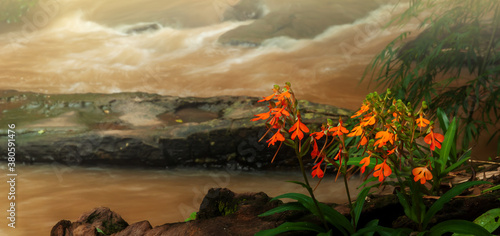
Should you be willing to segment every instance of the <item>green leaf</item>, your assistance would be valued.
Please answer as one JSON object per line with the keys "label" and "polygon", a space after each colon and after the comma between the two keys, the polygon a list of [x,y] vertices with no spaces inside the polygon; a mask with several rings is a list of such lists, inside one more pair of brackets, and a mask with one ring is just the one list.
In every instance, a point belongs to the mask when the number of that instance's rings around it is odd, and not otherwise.
{"label": "green leaf", "polygon": [[186,221],[185,222],[191,221],[192,220],[196,220],[197,212],[192,212],[188,218],[184,220]]}
{"label": "green leaf", "polygon": [[412,213],[412,208],[408,202],[405,195],[400,192],[396,190],[397,198],[398,196],[399,201],[403,208],[406,216],[411,219],[415,221],[416,221],[415,217]]}
{"label": "green leaf", "polygon": [[465,152],[468,153],[469,156],[467,156],[454,163],[443,171],[441,174],[442,178],[443,177],[450,172],[459,167],[465,162],[470,159],[470,153],[471,149]]}
{"label": "green leaf", "polygon": [[329,231],[324,233],[318,233],[317,236],[331,236],[332,234],[332,230]]}
{"label": "green leaf", "polygon": [[108,235],[106,233],[101,230],[101,229],[96,227],[96,231],[99,233],[106,235]]}
{"label": "green leaf", "polygon": [[307,222],[285,222],[279,226],[273,229],[272,229],[261,231],[255,234],[255,236],[272,236],[291,231],[299,231],[303,230],[308,231],[312,231],[320,233],[324,233],[325,231],[322,227],[318,226],[318,225]]}
{"label": "green leaf", "polygon": [[449,220],[437,224],[430,229],[430,236],[440,236],[444,234],[449,232],[465,234],[472,234],[476,236],[491,236],[491,234],[484,228],[476,224],[469,221],[463,220]]}
{"label": "green leaf", "polygon": [[297,184],[307,189],[311,188],[310,187],[304,183],[297,181],[285,181],[287,182]]}
{"label": "green leaf", "polygon": [[286,203],[272,209],[266,212],[259,215],[259,217],[262,217],[272,215],[276,213],[280,213],[286,211],[292,211],[299,210],[297,211],[305,210],[309,210],[300,203],[296,202],[289,202],[291,203]]}
{"label": "green leaf", "polygon": [[284,198],[287,198],[295,200],[302,204],[305,207],[311,210],[312,213],[317,213],[315,205],[311,197],[307,196],[303,194],[297,193],[286,193],[273,198],[271,201]]}
{"label": "green leaf", "polygon": [[494,187],[483,190],[482,193],[486,193],[487,192],[496,190],[500,189],[500,184],[496,186],[494,186]]}
{"label": "green leaf", "polygon": [[449,155],[450,151],[455,144],[455,138],[456,134],[457,124],[456,118],[453,118],[453,119],[445,135],[445,138],[442,144],[440,155],[440,159],[442,164],[441,167],[440,171],[441,173],[445,170],[446,164],[447,163],[449,159]]}
{"label": "green leaf", "polygon": [[474,223],[480,226],[481,226],[491,233],[497,229],[500,225],[500,208],[496,208],[488,211],[480,216],[474,220]]}
{"label": "green leaf", "polygon": [[365,187],[358,195],[356,200],[354,204],[353,205],[353,211],[355,222],[359,222],[359,219],[362,211],[366,196],[368,195],[371,188],[367,187]]}
{"label": "green leaf", "polygon": [[466,182],[458,185],[454,187],[441,196],[429,209],[425,215],[422,223],[424,230],[427,226],[427,225],[434,216],[439,210],[441,210],[445,203],[449,202],[452,198],[458,195],[464,191],[466,189],[471,187],[475,185],[484,184],[491,184],[490,182],[484,181],[473,181],[469,182]]}
{"label": "green leaf", "polygon": [[337,211],[331,207],[327,205],[322,203],[318,203],[319,206],[327,221],[333,225],[338,229],[345,235],[349,235],[355,232],[355,230],[348,219]]}

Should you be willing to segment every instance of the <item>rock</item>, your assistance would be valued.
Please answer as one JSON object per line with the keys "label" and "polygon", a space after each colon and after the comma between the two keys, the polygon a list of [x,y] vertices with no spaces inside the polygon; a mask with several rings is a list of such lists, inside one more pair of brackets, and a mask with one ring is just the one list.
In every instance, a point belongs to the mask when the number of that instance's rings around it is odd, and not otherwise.
{"label": "rock", "polygon": [[[244,25],[222,34],[217,41],[222,44],[252,46],[259,46],[263,41],[273,38],[285,37],[295,39],[310,39],[322,33],[327,29],[332,26],[352,23],[359,18],[366,17],[369,11],[373,10],[380,6],[376,1],[345,1],[341,4],[331,0],[319,0],[297,3],[290,3],[265,15],[248,25]],[[364,8],[358,8],[359,4],[363,4]]]}
{"label": "rock", "polygon": [[152,227],[148,220],[147,222],[145,219],[145,221],[141,221],[130,225],[128,227],[121,231],[113,235],[118,236],[128,236],[145,235],[146,233],[147,232],[151,230],[153,228]]}
{"label": "rock", "polygon": [[139,34],[153,32],[161,29],[162,27],[159,23],[153,22],[148,22],[144,23],[140,23],[126,27],[127,28],[125,28],[121,30],[127,34]]}
{"label": "rock", "polygon": [[85,225],[89,225],[90,223],[90,228],[98,228],[108,235],[114,233],[120,232],[128,226],[128,223],[122,219],[122,217],[108,208],[106,207],[100,207],[92,210],[86,213],[82,214],[76,222],[77,223],[81,223]]}
{"label": "rock", "polygon": [[68,235],[78,236],[101,235],[97,229],[98,229],[108,235],[122,231],[128,227],[128,223],[121,218],[121,216],[112,211],[106,207],[100,207],[92,210],[81,215],[78,220],[72,223],[70,221],[64,220],[59,221],[51,230],[51,236],[70,236]]}
{"label": "rock", "polygon": [[264,13],[261,0],[241,0],[235,5],[229,8],[224,12],[223,19],[225,21],[244,21],[252,19],[257,19],[261,17]]}
{"label": "rock", "polygon": [[272,228],[284,222],[287,214],[276,214],[275,216],[263,217],[257,216],[281,204],[281,201],[276,201],[270,202],[270,198],[264,193],[252,193],[236,194],[227,189],[210,189],[200,208],[200,214],[201,218],[187,222],[173,223],[169,223],[152,228],[148,221],[142,221],[129,225],[117,214],[106,208],[96,208],[89,212],[83,214],[77,221],[72,223],[65,220],[58,222],[52,229],[51,236],[84,235],[102,235],[95,232],[96,226],[108,235],[118,236],[147,235],[180,235],[204,236],[235,235],[250,236],[262,230]]}
{"label": "rock", "polygon": [[67,220],[60,220],[52,229],[50,235],[53,236],[68,236],[73,233],[70,232],[71,222]]}
{"label": "rock", "polygon": [[[250,236],[260,231],[277,227],[285,222],[309,222],[315,224],[322,225],[318,218],[305,211],[287,211],[260,218],[259,215],[282,204],[282,201],[271,201],[270,197],[264,193],[246,193],[238,194],[224,188],[212,188],[207,193],[200,206],[196,219],[187,222],[169,223],[152,228],[148,221],[142,221],[129,225],[117,214],[106,208],[97,208],[82,215],[78,221],[72,223],[66,220],[59,221],[51,230],[51,236],[86,235],[97,235],[96,226],[103,230],[106,234],[115,236],[138,235],[154,236],[158,235],[225,236],[237,235]],[[377,218],[379,226],[398,228],[403,227],[409,227],[417,231],[417,226],[404,216],[404,211],[394,194],[388,195],[370,195],[366,201],[360,218],[359,225],[363,225]],[[462,198],[455,198],[448,202],[430,223],[430,227],[445,220],[456,219],[473,220],[490,209],[498,208],[499,204],[500,191],[499,190],[478,197]],[[349,219],[349,211],[347,203],[340,205],[330,205]],[[316,235],[316,233],[300,231],[292,231],[281,235],[291,236],[300,235]],[[426,199],[425,204],[429,207],[436,200]],[[337,232],[333,229],[333,235],[340,235],[341,231]],[[498,229],[494,234],[500,233]]]}
{"label": "rock", "polygon": [[228,215],[237,211],[238,204],[234,200],[235,194],[230,190],[225,188],[221,189],[222,188],[213,189],[213,188],[208,191],[201,204],[196,217],[198,219],[208,219],[220,216]]}
{"label": "rock", "polygon": [[[175,97],[141,93],[97,94],[73,94],[55,95],[5,91],[0,93],[0,142],[7,142],[7,124],[16,124],[16,163],[47,163],[74,166],[78,165],[93,166],[101,165],[168,168],[181,167],[202,167],[248,169],[263,169],[292,166],[296,164],[292,151],[287,149],[281,149],[274,163],[270,163],[277,147],[268,148],[265,141],[257,142],[266,132],[263,121],[255,122],[249,121],[257,114],[267,111],[266,104],[257,103],[258,98],[225,96],[209,98]],[[316,129],[329,118],[335,120],[342,116],[347,117],[351,111],[326,105],[312,103],[307,101],[299,101],[303,120],[312,130]],[[0,144],[0,153],[7,153],[6,146]],[[32,107],[28,104],[39,104]],[[6,160],[7,156],[1,158]]]}

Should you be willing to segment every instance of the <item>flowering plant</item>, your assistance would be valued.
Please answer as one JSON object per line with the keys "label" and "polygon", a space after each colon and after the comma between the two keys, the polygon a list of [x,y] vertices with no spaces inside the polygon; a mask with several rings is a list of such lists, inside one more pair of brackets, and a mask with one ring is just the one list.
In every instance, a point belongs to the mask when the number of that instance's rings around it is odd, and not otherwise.
{"label": "flowering plant", "polygon": [[[299,202],[284,204],[262,215],[268,215],[289,210],[308,210],[319,218],[323,224],[323,228],[306,222],[286,223],[274,229],[261,232],[257,235],[272,235],[291,230],[308,230],[327,235],[332,234],[331,225],[344,235],[354,235],[358,229],[357,225],[365,199],[372,186],[363,188],[354,204],[351,199],[347,179],[358,167],[364,174],[368,167],[374,175],[367,182],[379,180],[380,184],[391,184],[399,187],[398,197],[408,216],[419,224],[419,230],[425,229],[429,221],[445,202],[462,192],[466,188],[485,181],[470,182],[456,187],[441,201],[436,202],[428,212],[420,198],[424,194],[438,193],[441,180],[447,173],[464,163],[469,157],[457,159],[449,157],[456,130],[456,122],[446,125],[446,136],[436,132],[434,122],[426,120],[424,110],[428,107],[425,103],[415,112],[401,101],[392,99],[390,89],[382,96],[375,92],[368,95],[360,108],[351,118],[355,121],[354,127],[348,128],[340,118],[336,125],[332,120],[328,120],[319,131],[313,132],[303,123],[294,93],[289,82],[284,87],[274,86],[273,93],[258,102],[268,102],[269,111],[257,115],[252,121],[266,120],[267,131],[261,140],[271,132],[272,136],[267,140],[268,146],[278,145],[278,153],[283,143],[294,149],[305,183],[295,182],[306,188],[310,196],[294,193],[284,194],[275,198],[291,198]],[[351,219],[350,221],[334,209],[317,201],[305,171],[303,159],[312,147],[310,155],[314,160],[311,175],[320,179],[324,177],[327,166],[334,166],[337,171],[337,179],[342,173],[349,202]],[[368,223],[366,227],[359,230],[357,234],[369,232],[404,233],[410,229],[391,229],[379,226],[374,221]],[[456,226],[461,229],[464,225],[479,230],[475,226],[460,221]],[[398,181],[386,181],[390,177],[394,177]],[[426,182],[432,182],[431,188],[426,186]],[[411,191],[413,198],[407,199]],[[276,158],[276,153],[271,161]]]}

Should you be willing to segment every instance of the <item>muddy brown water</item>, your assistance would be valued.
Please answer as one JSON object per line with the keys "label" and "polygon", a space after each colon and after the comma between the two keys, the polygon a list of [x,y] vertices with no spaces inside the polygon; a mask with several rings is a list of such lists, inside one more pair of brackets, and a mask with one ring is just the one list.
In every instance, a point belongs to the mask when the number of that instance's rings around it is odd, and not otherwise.
{"label": "muddy brown water", "polygon": [[[16,188],[16,229],[9,229],[4,217],[3,224],[0,228],[0,235],[47,235],[54,224],[63,219],[74,221],[83,213],[99,206],[105,206],[121,215],[127,222],[132,223],[144,220],[149,220],[153,227],[164,223],[184,221],[193,212],[197,211],[205,194],[210,188],[225,187],[239,193],[264,191],[271,196],[275,196],[289,192],[298,192],[306,194],[302,187],[295,184],[284,182],[291,180],[299,181],[303,178],[298,173],[282,172],[257,172],[190,170],[156,170],[93,168],[63,165],[59,163],[54,163],[50,165],[18,166]],[[346,197],[343,181],[333,182],[333,174],[322,182],[317,192],[319,200],[331,202],[346,202]],[[6,196],[7,185],[1,184],[5,197],[0,198],[0,204],[6,208],[9,203]],[[353,195],[358,192],[354,187],[361,182],[353,179],[350,186],[354,188]],[[7,172],[6,168],[2,168],[2,173]]]}

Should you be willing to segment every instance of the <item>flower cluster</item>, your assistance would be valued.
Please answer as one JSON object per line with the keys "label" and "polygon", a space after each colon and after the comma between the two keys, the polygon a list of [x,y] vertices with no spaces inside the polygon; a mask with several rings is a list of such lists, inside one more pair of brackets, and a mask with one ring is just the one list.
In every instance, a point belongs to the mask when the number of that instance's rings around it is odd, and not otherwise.
{"label": "flower cluster", "polygon": [[312,177],[323,178],[327,164],[333,165],[341,172],[345,174],[349,157],[348,151],[354,146],[346,146],[348,138],[357,140],[355,147],[365,155],[358,163],[363,174],[368,166],[372,168],[373,176],[383,183],[396,169],[401,170],[404,164],[411,167],[414,181],[423,184],[433,178],[431,160],[424,158],[413,158],[413,148],[418,147],[417,139],[424,136],[423,141],[429,145],[430,153],[437,148],[441,148],[441,144],[444,140],[444,136],[434,131],[433,123],[424,117],[425,104],[415,113],[401,101],[390,98],[390,90],[386,93],[385,97],[380,97],[376,92],[368,95],[359,110],[354,113],[350,118],[355,121],[354,127],[349,130],[340,117],[336,125],[331,119],[319,131],[311,132],[309,136],[304,135],[310,132],[309,128],[302,122],[300,113],[297,108],[297,102],[290,84],[286,83],[283,88],[275,85],[272,94],[258,101],[261,102],[269,102],[268,111],[257,115],[251,121],[265,120],[268,128],[265,137],[270,131],[273,135],[267,141],[269,147],[279,142],[278,152],[284,142],[298,149],[299,154],[306,150],[301,150],[303,139],[307,146],[312,146],[311,156],[314,160],[314,165],[312,169]]}
{"label": "flower cluster", "polygon": [[[304,133],[310,133],[309,128],[302,122],[300,113],[297,108],[297,101],[291,88],[290,83],[286,83],[283,88],[277,85],[274,86],[272,94],[258,101],[259,102],[264,102],[268,101],[269,103],[268,107],[269,111],[255,115],[256,117],[252,119],[252,121],[265,120],[268,127],[268,129],[264,137],[273,130],[275,130],[271,138],[267,140],[268,146],[274,145],[279,141],[279,147],[277,153],[286,139],[285,136],[289,136],[292,141],[298,141],[298,147],[301,148],[301,142],[304,137]],[[271,162],[273,162],[276,156],[275,154]]]}
{"label": "flower cluster", "polygon": [[[373,170],[373,176],[378,178],[380,182],[384,181],[386,177],[390,176],[394,167],[401,169],[404,162],[413,167],[412,173],[414,176],[414,181],[420,181],[422,185],[428,180],[432,179],[430,159],[418,160],[412,157],[412,150],[416,145],[416,139],[425,135],[424,142],[430,145],[431,156],[435,148],[441,148],[441,143],[445,140],[442,134],[434,132],[433,122],[425,119],[423,111],[427,106],[424,102],[419,111],[414,114],[411,109],[400,100],[391,100],[389,90],[383,99],[376,93],[368,95],[361,107],[351,118],[359,119],[358,125],[354,127],[348,135],[350,137],[360,136],[358,147],[362,146],[369,155],[360,161],[361,169],[363,173],[373,159],[377,162]],[[424,167],[418,165],[421,161],[425,162]],[[425,131],[421,129],[428,127]],[[386,101],[391,101],[388,105]]]}

